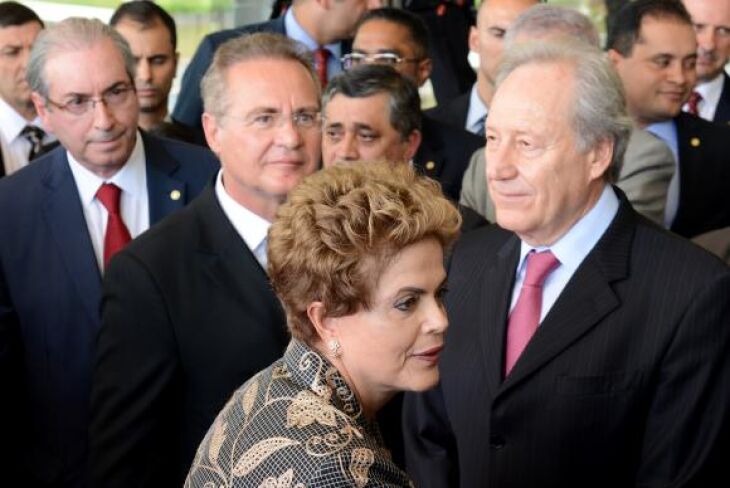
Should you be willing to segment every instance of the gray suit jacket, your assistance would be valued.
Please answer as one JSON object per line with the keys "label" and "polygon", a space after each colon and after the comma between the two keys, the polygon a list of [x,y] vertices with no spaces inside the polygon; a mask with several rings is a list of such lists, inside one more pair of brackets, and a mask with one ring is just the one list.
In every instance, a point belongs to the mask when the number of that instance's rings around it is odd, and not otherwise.
{"label": "gray suit jacket", "polygon": [[[615,184],[623,190],[635,210],[662,226],[668,186],[675,169],[672,153],[668,146],[649,132],[635,128],[631,134],[618,180]],[[489,197],[486,183],[484,149],[474,152],[463,179],[460,203],[476,211],[492,222],[496,221],[494,205]]]}

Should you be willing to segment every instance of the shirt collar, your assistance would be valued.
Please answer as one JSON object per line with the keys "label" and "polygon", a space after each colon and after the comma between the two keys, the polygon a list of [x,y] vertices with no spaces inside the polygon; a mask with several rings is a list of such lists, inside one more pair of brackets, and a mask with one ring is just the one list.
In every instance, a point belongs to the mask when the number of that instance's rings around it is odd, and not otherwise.
{"label": "shirt collar", "polygon": [[66,151],[68,161],[79,191],[82,203],[86,206],[93,201],[100,186],[104,183],[113,183],[123,191],[134,197],[143,191],[147,191],[146,183],[146,159],[142,139],[137,131],[135,145],[125,165],[111,177],[107,179],[100,177],[79,163],[70,152]]}
{"label": "shirt collar", "polygon": [[0,129],[6,141],[11,142],[16,139],[27,125],[33,125],[43,129],[40,119],[37,115],[33,121],[28,121],[23,117],[12,107],[4,100],[0,97]]}
{"label": "shirt collar", "polygon": [[[320,46],[304,29],[297,21],[294,14],[294,8],[289,8],[285,14],[284,20],[286,36],[305,45],[311,52],[315,50]],[[339,42],[331,43],[324,46],[331,54],[335,59],[339,60],[342,54],[341,51],[341,46]]]}
{"label": "shirt collar", "polygon": [[595,205],[568,230],[560,239],[550,246],[543,246],[533,247],[522,240],[521,245],[518,273],[522,272],[527,254],[533,250],[540,252],[549,249],[560,262],[563,267],[569,269],[576,269],[604,234],[619,209],[619,202],[618,198],[610,185],[605,185],[600,197]]}
{"label": "shirt collar", "polygon": [[223,175],[223,170],[220,170],[216,179],[215,192],[219,202],[225,214],[243,240],[251,251],[255,251],[256,249],[266,237],[271,223],[248,209],[233,199],[225,189],[222,181]]}
{"label": "shirt collar", "polygon": [[721,72],[720,74],[710,81],[696,85],[695,90],[702,96],[702,100],[709,106],[713,107],[716,106],[720,99],[724,83],[724,72]]}
{"label": "shirt collar", "polygon": [[679,161],[679,155],[676,126],[673,119],[664,121],[651,124],[645,127],[646,130],[659,138],[666,143],[672,152],[676,163]]}
{"label": "shirt collar", "polygon": [[466,126],[467,130],[473,129],[479,121],[488,115],[488,109],[478,94],[476,82],[473,86],[470,94],[469,105],[466,121]]}

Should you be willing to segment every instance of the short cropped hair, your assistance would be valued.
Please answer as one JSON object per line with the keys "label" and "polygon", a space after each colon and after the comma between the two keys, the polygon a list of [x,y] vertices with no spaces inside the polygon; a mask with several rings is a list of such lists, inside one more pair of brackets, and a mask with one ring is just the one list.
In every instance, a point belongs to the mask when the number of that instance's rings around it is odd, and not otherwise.
{"label": "short cropped hair", "polygon": [[256,59],[268,59],[289,60],[300,64],[306,69],[313,81],[317,90],[320,90],[320,81],[314,70],[312,55],[303,44],[294,41],[280,34],[268,33],[256,33],[245,35],[226,41],[216,51],[211,64],[201,82],[201,92],[205,111],[217,117],[222,117],[230,103],[226,87],[226,76],[228,69],[239,63]]}
{"label": "short cropped hair", "polygon": [[613,151],[611,163],[604,177],[610,182],[616,181],[619,174],[632,126],[631,120],[627,114],[623,86],[615,70],[606,57],[598,48],[582,43],[556,42],[530,42],[516,45],[506,53],[497,75],[497,85],[501,84],[507,76],[521,66],[536,64],[552,64],[565,63],[573,66],[574,70],[575,88],[572,118],[572,124],[578,150],[586,151],[594,147],[600,142],[606,140],[613,142]]}
{"label": "short cropped hair", "polygon": [[[47,98],[49,94],[48,82],[46,78],[45,68],[49,58],[56,52],[74,51],[93,47],[105,39],[111,40],[122,56],[126,72],[133,82],[136,66],[135,59],[127,42],[116,30],[97,19],[91,19],[76,17],[70,17],[41,31],[34,43],[29,59],[26,74],[28,82],[32,90]],[[101,65],[98,69],[104,69]]]}
{"label": "short cropped hair", "polygon": [[412,81],[401,75],[390,66],[380,65],[360,65],[337,76],[330,81],[323,96],[323,110],[327,105],[337,94],[350,98],[364,98],[383,93],[388,94],[390,113],[389,120],[391,125],[400,135],[402,140],[406,140],[415,130],[421,130],[421,116],[420,99],[417,87]]}
{"label": "short cropped hair", "polygon": [[630,56],[634,46],[639,40],[642,21],[645,17],[666,18],[674,19],[691,26],[692,22],[690,15],[682,3],[678,0],[638,0],[627,2],[614,14],[607,18],[607,32],[606,49],[613,49],[625,57]]}
{"label": "short cropped hair", "polygon": [[114,12],[109,22],[110,26],[115,26],[123,20],[128,19],[142,25],[143,29],[148,29],[154,27],[158,21],[168,30],[174,51],[177,46],[177,34],[175,21],[169,13],[152,1],[148,0],[133,0],[121,4]]}
{"label": "short cropped hair", "polygon": [[289,194],[288,201],[280,207],[268,234],[268,273],[275,292],[283,304],[292,336],[310,344],[315,332],[307,314],[307,306],[314,301],[322,301],[327,317],[342,317],[369,307],[380,277],[393,258],[406,247],[428,238],[435,238],[446,252],[457,236],[461,223],[460,213],[443,195],[437,182],[419,174],[408,165],[379,162],[359,162],[348,165],[336,165],[322,170],[306,178]]}
{"label": "short cropped hair", "polygon": [[598,31],[588,17],[574,9],[555,5],[539,4],[531,7],[518,16],[506,32],[504,41],[506,46],[511,46],[515,38],[521,35],[526,35],[534,37],[557,34],[579,40],[596,47],[600,44]]}
{"label": "short cropped hair", "polygon": [[406,10],[389,7],[385,7],[371,10],[365,13],[356,25],[355,32],[364,24],[370,21],[379,20],[390,22],[402,26],[408,31],[410,39],[415,48],[414,52],[415,56],[421,59],[426,59],[429,55],[429,33],[426,23],[418,16]]}
{"label": "short cropped hair", "polygon": [[20,26],[32,22],[37,22],[44,28],[44,23],[34,11],[27,7],[15,1],[6,1],[4,2],[0,2],[0,28],[15,26]]}

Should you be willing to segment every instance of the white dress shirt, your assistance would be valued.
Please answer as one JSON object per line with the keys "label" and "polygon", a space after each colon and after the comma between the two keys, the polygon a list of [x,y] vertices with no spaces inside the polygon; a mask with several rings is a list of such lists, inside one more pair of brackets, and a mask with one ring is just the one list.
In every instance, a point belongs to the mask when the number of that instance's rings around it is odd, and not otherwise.
{"label": "white dress shirt", "polygon": [[[724,81],[724,72],[722,72],[712,80],[704,83],[697,84],[695,87],[695,91],[699,93],[702,97],[697,106],[698,110],[698,115],[702,118],[709,121],[713,121],[715,114],[722,92]],[[684,112],[689,110],[688,104],[685,104],[683,108]]]}
{"label": "white dress shirt", "polygon": [[570,230],[551,246],[533,247],[522,241],[511,302],[510,312],[515,308],[526,274],[526,256],[533,248],[538,253],[549,249],[560,262],[559,266],[549,274],[544,283],[540,319],[540,323],[550,310],[577,269],[585,258],[604,234],[618,211],[619,201],[615,193],[610,185],[606,185],[599,199],[592,209],[574,224]]}
{"label": "white dress shirt", "polygon": [[106,179],[100,177],[83,166],[67,151],[67,157],[81,200],[83,212],[99,268],[102,272],[104,268],[103,252],[108,213],[105,207],[95,196],[102,183],[113,183],[122,190],[120,200],[120,210],[121,216],[133,239],[149,228],[149,198],[147,186],[146,159],[142,139],[137,132],[135,146],[126,164],[110,178]]}
{"label": "white dress shirt", "polygon": [[251,211],[233,199],[226,191],[223,184],[223,171],[220,170],[216,179],[215,193],[225,215],[264,269],[266,269],[267,262],[266,251],[266,239],[268,230],[271,224],[269,221]]}
{"label": "white dress shirt", "polygon": [[[25,137],[21,135],[22,130],[28,125],[33,125],[45,130],[42,125],[40,120],[37,116],[33,121],[28,121],[0,97],[0,148],[5,170],[5,175],[9,175],[22,168],[28,164],[28,155],[31,149],[31,144]],[[46,134],[43,139],[44,144],[52,142],[55,138],[51,134]]]}

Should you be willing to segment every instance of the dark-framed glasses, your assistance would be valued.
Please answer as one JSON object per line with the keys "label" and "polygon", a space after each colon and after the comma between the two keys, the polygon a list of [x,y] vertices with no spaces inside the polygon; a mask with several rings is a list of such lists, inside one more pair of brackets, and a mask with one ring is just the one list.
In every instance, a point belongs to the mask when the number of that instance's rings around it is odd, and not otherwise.
{"label": "dark-framed glasses", "polygon": [[411,62],[420,62],[422,58],[406,58],[391,52],[385,52],[381,53],[370,54],[358,53],[351,53],[343,56],[341,59],[344,69],[348,69],[365,64],[376,64],[394,66],[394,67],[402,63]]}
{"label": "dark-framed glasses", "polygon": [[226,115],[226,117],[241,121],[246,128],[261,131],[268,131],[282,126],[289,119],[293,127],[298,130],[305,130],[317,128],[321,127],[321,113],[317,110],[300,110],[291,114],[287,114],[273,110],[266,110],[264,111],[255,111],[244,116]]}
{"label": "dark-framed glasses", "polygon": [[47,104],[74,115],[80,116],[92,111],[98,102],[111,109],[125,105],[134,94],[135,91],[133,86],[125,84],[121,84],[112,87],[104,92],[100,97],[92,97],[84,95],[71,95],[67,100],[62,103],[54,101],[48,97],[46,99]]}

